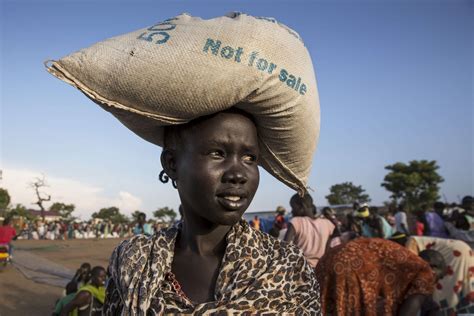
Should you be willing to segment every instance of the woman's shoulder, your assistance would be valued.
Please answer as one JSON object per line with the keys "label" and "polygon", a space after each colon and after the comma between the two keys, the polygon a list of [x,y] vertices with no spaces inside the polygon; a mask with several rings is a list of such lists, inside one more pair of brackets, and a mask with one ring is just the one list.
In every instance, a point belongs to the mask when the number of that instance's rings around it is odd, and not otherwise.
{"label": "woman's shoulder", "polygon": [[144,261],[149,257],[151,253],[159,252],[159,250],[165,250],[171,247],[171,244],[174,239],[176,232],[176,227],[170,227],[168,228],[164,228],[150,236],[142,234],[137,235],[122,241],[115,249],[112,254],[110,262],[111,263],[119,261],[121,265],[133,264]]}

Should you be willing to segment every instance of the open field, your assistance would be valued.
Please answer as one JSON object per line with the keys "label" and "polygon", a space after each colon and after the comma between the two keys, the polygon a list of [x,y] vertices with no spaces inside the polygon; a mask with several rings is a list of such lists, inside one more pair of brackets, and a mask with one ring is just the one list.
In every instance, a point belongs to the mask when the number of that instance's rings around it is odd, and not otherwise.
{"label": "open field", "polygon": [[[55,301],[61,296],[63,289],[59,287],[45,284],[37,283],[28,279],[12,265],[4,269],[0,273],[0,316],[46,315],[50,315],[54,306]],[[84,262],[89,262],[92,266],[99,265],[107,267],[110,255],[114,248],[120,241],[119,239],[102,239],[98,240],[70,240],[66,241],[34,240],[21,240],[14,242],[15,251],[26,251],[30,254],[49,260],[64,267],[74,271]]]}

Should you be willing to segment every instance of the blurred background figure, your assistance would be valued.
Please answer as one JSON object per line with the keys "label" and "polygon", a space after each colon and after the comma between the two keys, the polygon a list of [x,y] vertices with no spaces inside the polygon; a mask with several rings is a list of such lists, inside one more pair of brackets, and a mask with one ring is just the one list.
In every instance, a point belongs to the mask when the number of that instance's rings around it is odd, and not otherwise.
{"label": "blurred background figure", "polygon": [[358,238],[343,245],[328,250],[327,254],[322,258],[316,268],[316,273],[320,284],[323,315],[336,315],[340,316],[359,315],[373,316],[378,315],[417,315],[421,310],[424,303],[430,300],[435,287],[435,275],[429,264],[405,248],[393,242],[378,238]]}
{"label": "blurred background figure", "polygon": [[373,207],[371,210],[367,204],[361,206],[357,212],[357,217],[361,219],[362,222],[361,227],[361,233],[363,237],[367,237],[390,238],[393,233],[392,228],[385,218],[378,214],[378,209]]}
{"label": "blurred background figure", "polygon": [[72,301],[62,308],[60,316],[69,316],[69,313],[73,313],[73,315],[82,316],[98,316],[102,315],[102,309],[105,299],[105,292],[106,270],[100,266],[95,266],[90,273],[91,277],[90,282],[79,289]]}
{"label": "blurred background figure", "polygon": [[276,213],[274,221],[272,227],[269,231],[269,234],[274,237],[277,238],[281,237],[281,233],[286,233],[287,225],[285,217],[286,209],[282,206],[278,206],[276,210]]}
{"label": "blurred background figure", "polygon": [[67,284],[65,289],[66,291],[66,295],[58,300],[53,311],[52,316],[60,316],[61,314],[62,309],[73,300],[75,296],[78,289],[78,286],[76,282],[72,281]]}
{"label": "blurred background figure", "polygon": [[[290,221],[284,240],[288,242],[292,242],[303,251],[303,253],[310,264],[314,268],[327,249],[331,246],[331,241],[334,231],[337,231],[337,225],[330,220],[323,216],[319,217],[316,216],[316,209],[312,197],[308,194],[302,197],[296,193],[290,200],[291,210],[293,217]],[[333,245],[340,245],[340,239],[338,235],[336,241]]]}
{"label": "blurred background figure", "polygon": [[12,257],[13,253],[13,246],[11,242],[17,238],[16,230],[10,225],[10,218],[6,218],[3,222],[2,226],[0,226],[0,246],[4,246],[8,248],[9,261],[10,260],[14,257]]}
{"label": "blurred background figure", "polygon": [[76,272],[72,280],[71,281],[76,283],[78,288],[80,288],[88,283],[90,279],[91,266],[89,262],[84,262]]}
{"label": "blurred background figure", "polygon": [[146,214],[144,213],[140,213],[136,224],[133,230],[133,234],[135,235],[144,234],[148,236],[150,236],[153,234],[152,227],[146,221]]}
{"label": "blurred background figure", "polygon": [[250,223],[251,227],[255,229],[256,230],[260,230],[260,220],[258,216],[256,214],[253,219]]}
{"label": "blurred background figure", "polygon": [[407,215],[405,211],[405,208],[403,204],[400,204],[395,214],[395,231],[405,233],[403,234],[409,235],[410,233],[408,226]]}

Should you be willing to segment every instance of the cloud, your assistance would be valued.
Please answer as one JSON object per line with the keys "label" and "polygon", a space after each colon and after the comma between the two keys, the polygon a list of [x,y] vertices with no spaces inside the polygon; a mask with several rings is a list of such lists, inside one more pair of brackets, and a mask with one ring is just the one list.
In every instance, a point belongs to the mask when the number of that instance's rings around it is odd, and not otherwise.
{"label": "cloud", "polygon": [[[92,213],[98,211],[100,208],[114,206],[118,207],[123,214],[130,215],[133,211],[142,208],[142,199],[126,191],[121,191],[111,196],[106,195],[103,188],[96,186],[84,183],[71,179],[63,178],[48,174],[45,179],[48,186],[43,189],[42,192],[51,195],[52,202],[44,203],[47,208],[54,202],[73,203],[76,207],[74,215],[83,219],[88,219]],[[8,190],[11,197],[11,204],[15,204],[20,203],[29,208],[36,208],[33,204],[36,200],[36,196],[34,190],[28,186],[37,178],[42,178],[42,172],[26,169],[4,168],[2,173],[3,178],[0,183],[0,186]]]}

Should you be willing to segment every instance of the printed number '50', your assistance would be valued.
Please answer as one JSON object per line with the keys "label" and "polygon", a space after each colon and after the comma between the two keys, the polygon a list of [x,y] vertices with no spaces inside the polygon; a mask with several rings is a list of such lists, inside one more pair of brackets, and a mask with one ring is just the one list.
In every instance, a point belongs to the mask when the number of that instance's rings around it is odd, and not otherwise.
{"label": "printed number '50'", "polygon": [[158,31],[160,32],[152,32],[150,33],[146,32],[141,34],[138,38],[138,39],[142,39],[150,42],[154,41],[154,37],[158,36],[162,37],[160,39],[156,41],[156,44],[162,44],[166,42],[169,38],[170,36],[167,32],[163,31]]}
{"label": "printed number '50'", "polygon": [[162,44],[166,42],[167,42],[170,37],[170,35],[165,31],[169,31],[172,30],[176,28],[176,25],[169,23],[169,20],[163,22],[156,25],[152,26],[147,29],[147,30],[151,32],[145,32],[141,34],[138,38],[138,39],[142,39],[151,42],[158,38],[158,40],[154,43],[158,44]]}

